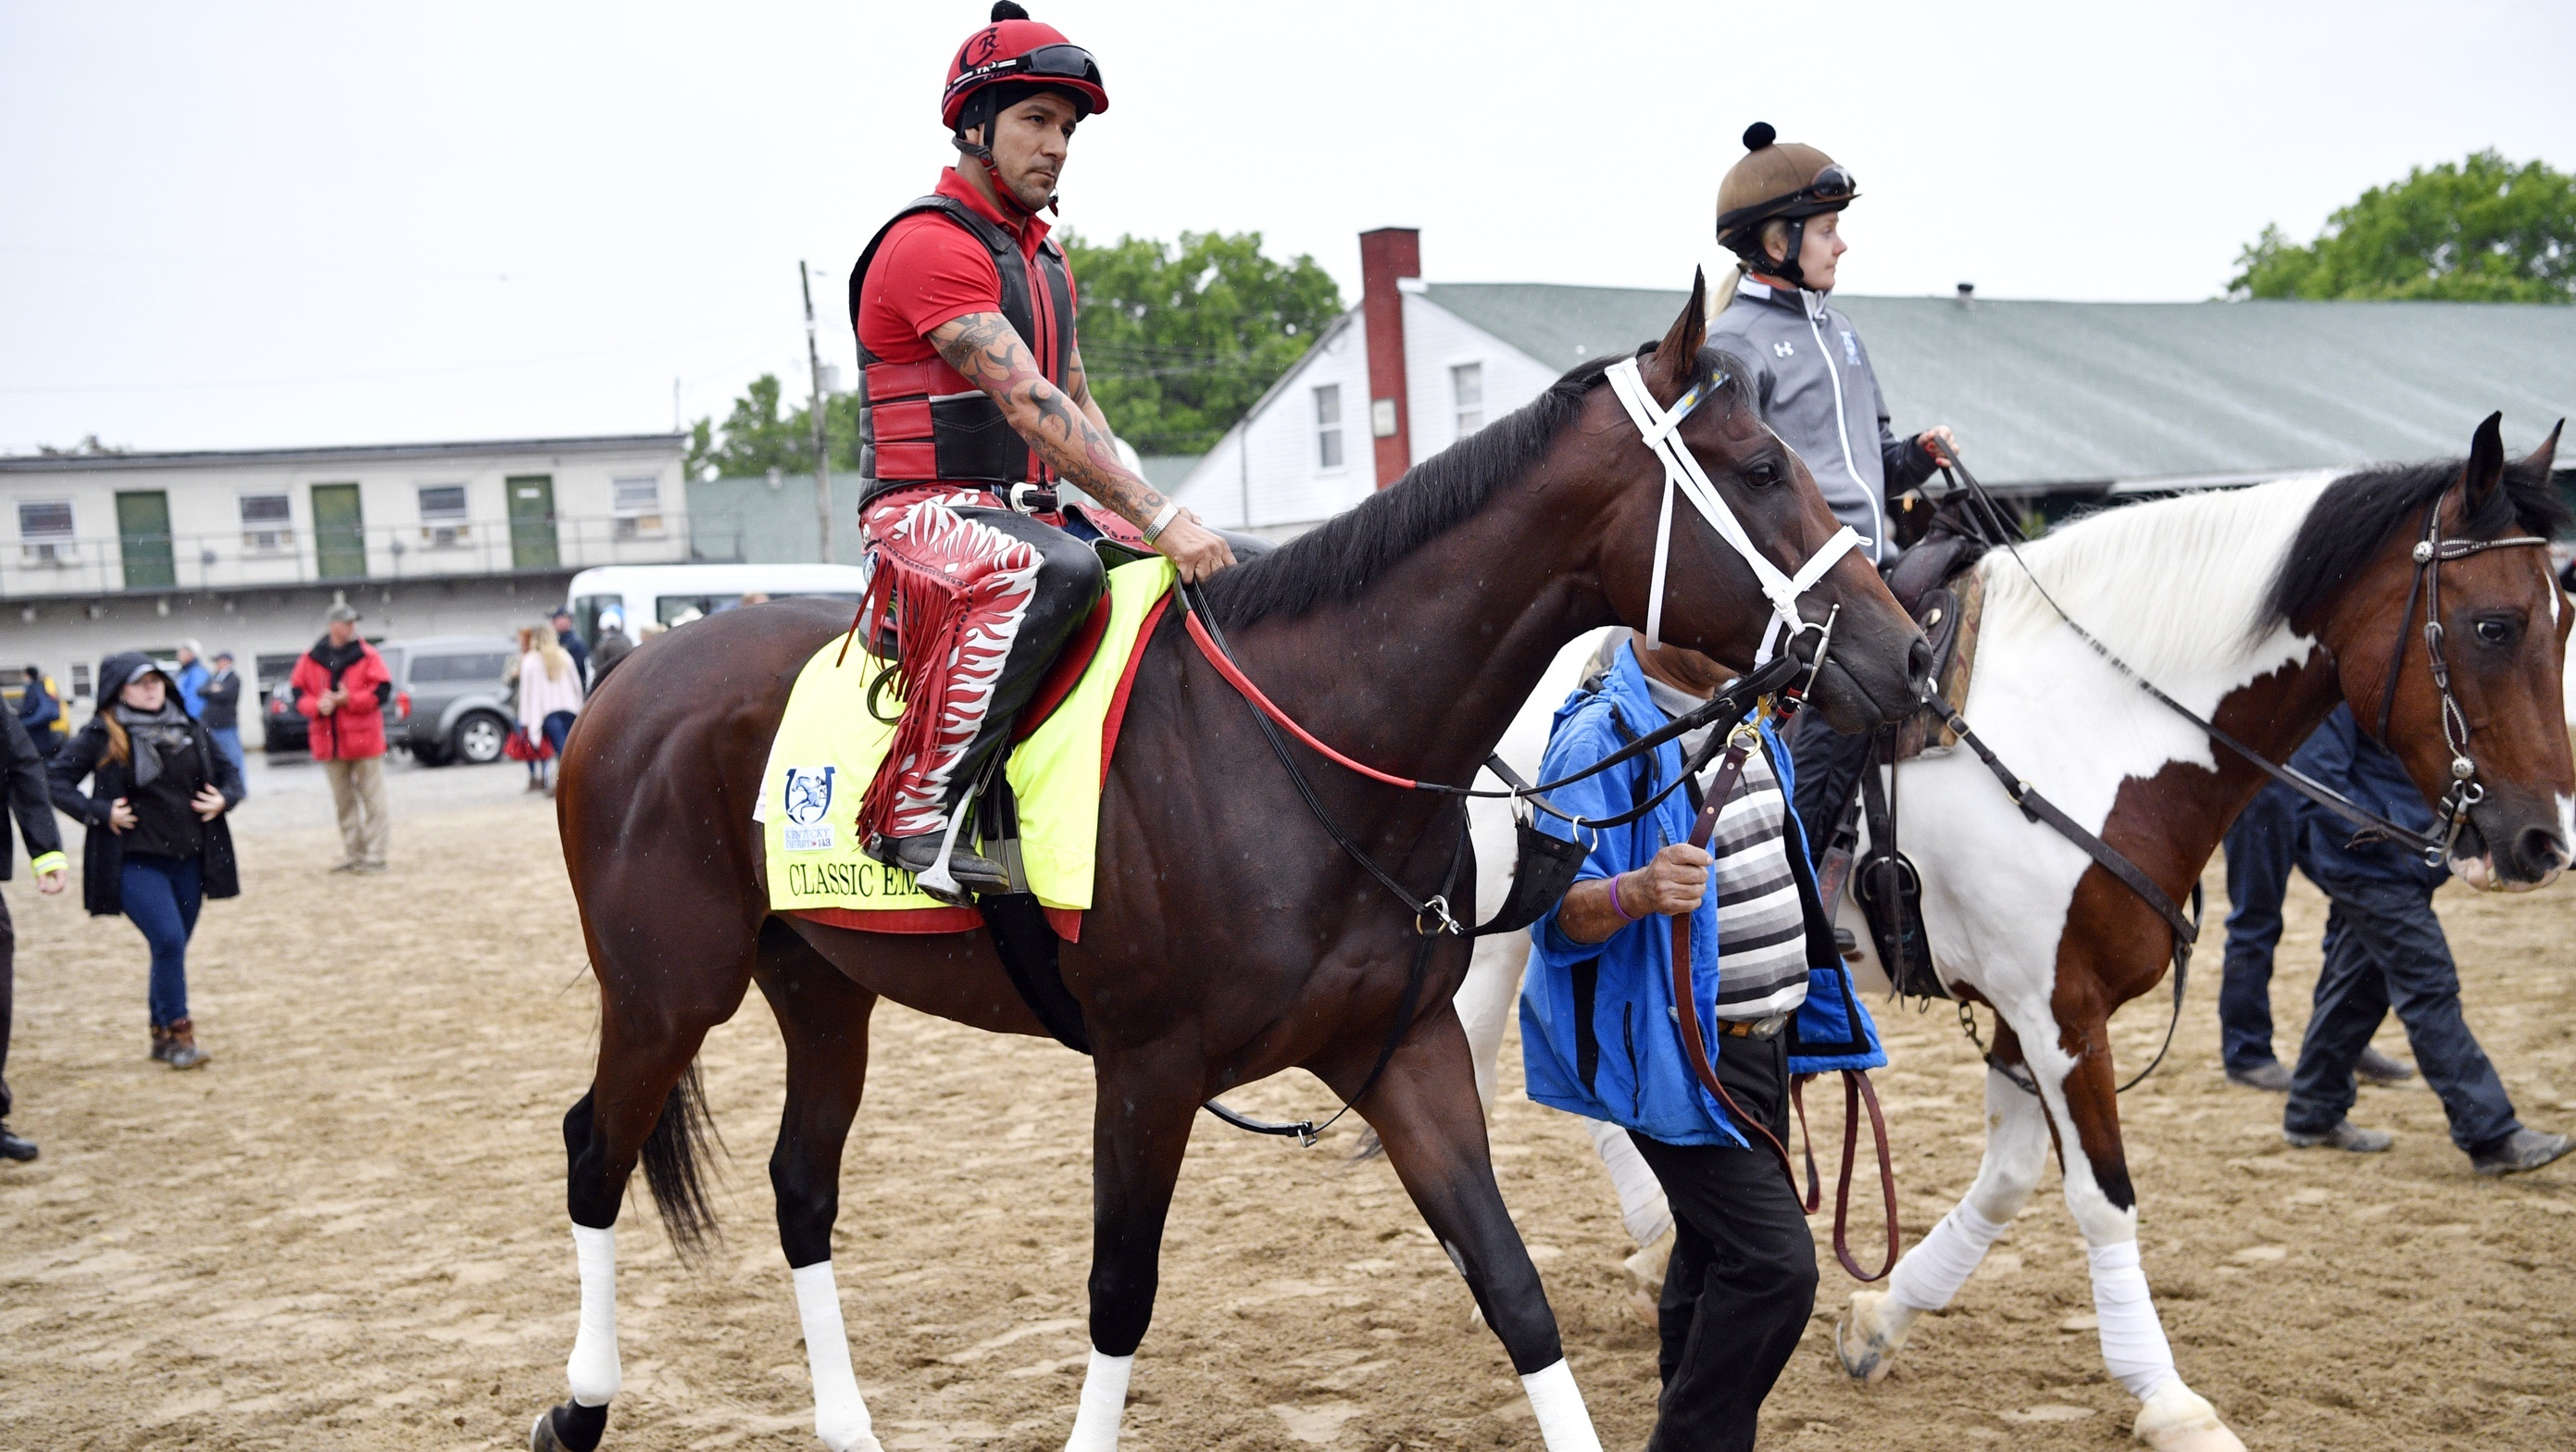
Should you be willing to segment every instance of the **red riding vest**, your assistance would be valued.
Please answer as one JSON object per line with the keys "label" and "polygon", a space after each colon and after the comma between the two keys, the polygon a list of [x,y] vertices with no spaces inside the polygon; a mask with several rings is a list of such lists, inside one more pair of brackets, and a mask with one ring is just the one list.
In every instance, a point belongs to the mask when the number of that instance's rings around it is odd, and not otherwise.
{"label": "red riding vest", "polygon": [[[869,479],[865,498],[905,484],[951,482],[990,489],[1006,497],[1012,483],[1050,484],[1054,474],[1004,418],[997,403],[939,358],[917,363],[890,363],[872,354],[862,337],[858,346],[867,392],[862,427],[862,474]],[[871,262],[896,223],[919,213],[935,213],[980,241],[990,253],[1000,282],[1000,311],[1027,346],[1044,377],[1064,389],[1073,346],[1076,304],[1064,255],[1052,240],[1040,241],[1034,261],[1024,256],[1013,234],[954,198],[934,193],[911,202],[879,229],[858,260],[849,282],[849,304],[855,334]],[[1037,306],[1033,285],[1045,288],[1047,308]]]}

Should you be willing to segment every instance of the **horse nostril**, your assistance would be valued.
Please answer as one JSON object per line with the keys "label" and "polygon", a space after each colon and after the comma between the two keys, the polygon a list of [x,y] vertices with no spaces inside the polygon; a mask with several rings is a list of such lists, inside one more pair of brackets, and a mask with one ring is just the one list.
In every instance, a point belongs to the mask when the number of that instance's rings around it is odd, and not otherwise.
{"label": "horse nostril", "polygon": [[1934,654],[1930,643],[1918,633],[1909,648],[1907,660],[1909,682],[1919,693],[1933,685]]}
{"label": "horse nostril", "polygon": [[2515,855],[2518,863],[2534,881],[2564,864],[2568,855],[2555,829],[2534,826],[2523,829],[2515,838]]}

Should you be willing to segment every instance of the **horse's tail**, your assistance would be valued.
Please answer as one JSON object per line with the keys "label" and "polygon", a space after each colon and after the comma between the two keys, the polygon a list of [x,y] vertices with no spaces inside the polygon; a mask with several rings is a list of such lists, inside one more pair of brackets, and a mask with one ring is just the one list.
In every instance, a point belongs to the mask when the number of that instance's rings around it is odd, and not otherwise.
{"label": "horse's tail", "polygon": [[710,1140],[721,1150],[722,1143],[707,1109],[699,1066],[694,1060],[671,1089],[662,1110],[641,1151],[642,1167],[659,1215],[676,1251],[686,1260],[701,1255],[717,1232],[705,1165]]}

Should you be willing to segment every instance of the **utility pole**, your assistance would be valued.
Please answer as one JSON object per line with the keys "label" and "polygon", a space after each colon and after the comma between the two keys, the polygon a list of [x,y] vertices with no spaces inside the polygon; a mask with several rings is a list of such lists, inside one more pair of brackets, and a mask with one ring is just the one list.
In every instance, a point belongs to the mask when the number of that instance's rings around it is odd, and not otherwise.
{"label": "utility pole", "polygon": [[833,563],[832,527],[834,520],[825,424],[825,398],[810,281],[810,271],[804,261],[800,260],[800,285],[802,289],[812,385],[811,417],[817,491],[818,539],[821,562]]}

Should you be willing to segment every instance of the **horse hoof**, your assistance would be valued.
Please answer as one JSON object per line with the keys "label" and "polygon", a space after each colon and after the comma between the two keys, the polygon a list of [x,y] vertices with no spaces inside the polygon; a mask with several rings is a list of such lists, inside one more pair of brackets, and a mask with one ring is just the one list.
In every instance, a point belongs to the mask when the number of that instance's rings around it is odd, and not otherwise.
{"label": "horse hoof", "polygon": [[1886,1293],[1863,1291],[1854,1293],[1848,1313],[1836,1326],[1836,1353],[1847,1375],[1870,1385],[1884,1380],[1892,1368],[1893,1359],[1904,1343],[1910,1325],[1888,1330],[1885,1311]]}
{"label": "horse hoof", "polygon": [[2212,1404],[2176,1379],[2143,1403],[2132,1429],[2136,1439],[2159,1452],[2246,1452],[2243,1442],[2221,1421]]}
{"label": "horse hoof", "polygon": [[[603,1436],[606,1418],[606,1406],[591,1407],[570,1403],[540,1412],[529,1433],[529,1452],[594,1452]],[[558,1414],[571,1424],[566,1427],[558,1428]]]}

